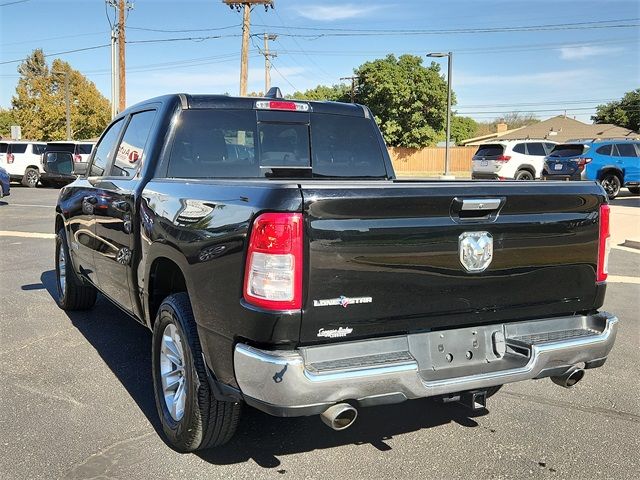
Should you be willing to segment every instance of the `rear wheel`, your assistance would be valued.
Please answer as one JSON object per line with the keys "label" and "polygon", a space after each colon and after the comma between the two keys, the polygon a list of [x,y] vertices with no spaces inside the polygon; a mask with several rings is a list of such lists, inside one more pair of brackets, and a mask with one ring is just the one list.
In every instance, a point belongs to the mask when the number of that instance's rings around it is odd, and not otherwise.
{"label": "rear wheel", "polygon": [[160,306],[153,329],[152,354],[152,367],[156,405],[164,433],[170,445],[179,452],[187,452],[221,445],[229,441],[236,431],[241,409],[240,403],[218,401],[214,397],[209,385],[208,378],[189,298],[186,293],[177,293],[166,298]]}
{"label": "rear wheel", "polygon": [[72,266],[69,261],[69,253],[64,229],[60,229],[56,237],[56,259],[55,263],[56,271],[56,283],[58,295],[57,302],[60,308],[68,311],[73,310],[83,310],[90,309],[95,304],[97,296],[97,290],[91,285],[84,284],[77,276]]}
{"label": "rear wheel", "polygon": [[613,199],[619,194],[621,186],[621,182],[619,177],[613,173],[607,173],[602,176],[600,182],[601,186],[602,186],[607,194],[609,199]]}
{"label": "rear wheel", "polygon": [[640,194],[640,187],[628,187],[629,192],[635,195],[636,195]]}
{"label": "rear wheel", "polygon": [[27,168],[21,182],[23,186],[34,188],[38,185],[40,174],[38,170],[34,168]]}
{"label": "rear wheel", "polygon": [[515,180],[520,180],[527,181],[534,180],[534,176],[530,171],[526,170],[520,170],[516,173],[515,178]]}

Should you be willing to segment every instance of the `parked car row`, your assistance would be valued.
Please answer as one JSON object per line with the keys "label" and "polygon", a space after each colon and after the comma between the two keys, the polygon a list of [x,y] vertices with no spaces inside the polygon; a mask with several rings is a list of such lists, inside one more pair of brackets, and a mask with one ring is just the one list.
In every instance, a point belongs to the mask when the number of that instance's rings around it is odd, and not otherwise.
{"label": "parked car row", "polygon": [[[51,186],[72,181],[75,175],[85,174],[88,160],[95,143],[78,141],[58,141],[48,142],[1,140],[0,145],[0,166],[8,173],[10,180],[20,182],[25,186],[34,188],[39,184],[43,186]],[[69,158],[71,163],[67,164]]]}
{"label": "parked car row", "polygon": [[577,141],[559,144],[551,141],[533,140],[505,140],[480,145],[472,161],[472,179],[518,180],[551,179],[597,181],[602,185],[610,199],[616,198],[622,187],[626,187],[633,194],[640,194],[640,142],[623,140]]}

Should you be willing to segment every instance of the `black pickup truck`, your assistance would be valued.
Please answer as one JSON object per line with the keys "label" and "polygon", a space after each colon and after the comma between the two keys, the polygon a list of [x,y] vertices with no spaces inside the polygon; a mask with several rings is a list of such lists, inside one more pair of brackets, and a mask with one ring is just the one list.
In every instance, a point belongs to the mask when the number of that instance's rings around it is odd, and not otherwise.
{"label": "black pickup truck", "polygon": [[62,189],[56,209],[56,269],[60,308],[70,310],[91,308],[99,290],[133,318],[153,330],[152,351],[154,389],[158,413],[170,445],[182,452],[219,445],[232,438],[243,403],[280,417],[318,415],[335,430],[345,429],[355,420],[359,408],[425,397],[461,402],[478,409],[504,383],[547,377],[566,387],[581,380],[585,370],[603,365],[614,343],[617,317],[600,311],[606,290],[609,210],[603,188],[592,182],[413,181],[396,179],[384,142],[370,111],[363,105],[283,100],[276,93],[261,99],[178,94],[155,98],[132,107],[118,115],[102,135],[90,159],[87,174]]}

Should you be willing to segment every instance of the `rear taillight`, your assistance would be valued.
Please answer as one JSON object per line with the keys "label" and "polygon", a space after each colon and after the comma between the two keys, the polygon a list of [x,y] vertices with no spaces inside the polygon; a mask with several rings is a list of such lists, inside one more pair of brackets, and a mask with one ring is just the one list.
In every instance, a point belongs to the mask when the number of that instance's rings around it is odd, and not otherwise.
{"label": "rear taillight", "polygon": [[502,162],[508,162],[511,158],[511,156],[501,155],[495,159],[495,161]]}
{"label": "rear taillight", "polygon": [[604,204],[600,206],[599,219],[599,244],[597,268],[596,279],[597,282],[603,282],[607,280],[608,272],[608,262],[610,247],[610,221],[609,223],[610,215],[610,208],[608,204]]}
{"label": "rear taillight", "polygon": [[73,156],[73,160],[75,163],[82,162],[82,158],[80,154],[76,154]]}
{"label": "rear taillight", "polygon": [[303,237],[302,215],[298,213],[265,213],[256,218],[253,224],[249,243],[245,273],[243,294],[246,301],[251,304],[270,310],[283,310],[300,309],[302,302]]}
{"label": "rear taillight", "polygon": [[573,160],[573,161],[577,163],[577,166],[579,171],[583,171],[587,164],[591,162],[593,160],[590,158],[580,157]]}
{"label": "rear taillight", "polygon": [[14,161],[14,155],[10,153],[6,155],[7,161],[8,164],[12,164]]}

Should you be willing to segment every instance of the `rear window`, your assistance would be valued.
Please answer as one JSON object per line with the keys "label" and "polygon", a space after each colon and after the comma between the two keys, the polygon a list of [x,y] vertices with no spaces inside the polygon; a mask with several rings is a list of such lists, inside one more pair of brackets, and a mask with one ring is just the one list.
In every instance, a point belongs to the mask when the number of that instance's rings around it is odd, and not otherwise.
{"label": "rear window", "polygon": [[563,145],[556,145],[552,151],[549,156],[554,157],[571,157],[580,155],[584,153],[588,148],[583,145],[579,144],[565,144]]}
{"label": "rear window", "polygon": [[281,121],[257,121],[256,110],[187,110],[182,112],[172,147],[167,172],[167,177],[182,178],[248,178],[375,177],[387,177],[382,152],[371,121],[365,118],[320,114],[312,114],[304,117],[296,115],[290,118],[310,118],[310,124]]}
{"label": "rear window", "polygon": [[475,155],[484,157],[495,156],[499,156],[503,154],[504,150],[504,146],[500,144],[492,144],[488,145],[483,145],[479,146],[478,150]]}
{"label": "rear window", "polygon": [[15,143],[11,145],[11,153],[16,154],[23,154],[25,153],[27,148],[27,144],[25,143]]}
{"label": "rear window", "polygon": [[75,153],[75,144],[71,143],[48,143],[45,148],[45,152],[66,152]]}

